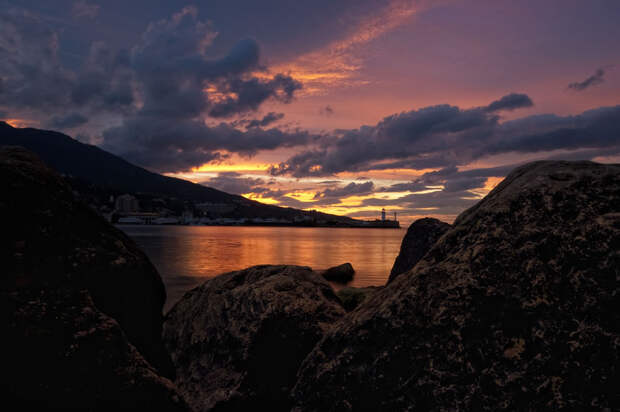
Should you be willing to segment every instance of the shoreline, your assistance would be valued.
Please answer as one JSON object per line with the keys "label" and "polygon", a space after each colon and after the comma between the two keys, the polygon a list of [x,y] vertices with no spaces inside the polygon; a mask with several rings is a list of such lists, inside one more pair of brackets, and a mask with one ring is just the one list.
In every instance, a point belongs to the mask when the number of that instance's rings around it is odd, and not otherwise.
{"label": "shoreline", "polygon": [[247,227],[286,227],[309,228],[343,228],[366,229],[404,229],[399,225],[356,225],[334,224],[333,225],[327,224],[323,225],[317,224],[304,224],[282,223],[230,223],[208,224],[194,224],[172,223],[159,224],[139,223],[114,223],[114,226],[152,226],[156,227],[165,226],[181,226],[204,227],[238,227],[242,226]]}

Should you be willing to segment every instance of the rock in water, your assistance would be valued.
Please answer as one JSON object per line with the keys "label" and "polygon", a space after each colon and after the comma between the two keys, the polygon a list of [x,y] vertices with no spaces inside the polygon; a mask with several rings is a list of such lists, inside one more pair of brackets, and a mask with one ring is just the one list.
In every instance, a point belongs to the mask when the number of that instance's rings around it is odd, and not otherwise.
{"label": "rock in water", "polygon": [[288,395],[295,381],[299,365],[323,335],[325,330],[345,313],[338,299],[327,282],[309,268],[296,266],[266,266],[254,267],[221,275],[207,281],[201,286],[187,293],[168,314],[164,326],[164,342],[171,352],[177,375],[176,383],[194,410],[238,411],[251,410],[288,411],[290,407]]}
{"label": "rock in water", "polygon": [[322,276],[326,279],[330,281],[341,283],[346,283],[352,280],[354,276],[355,272],[351,263],[347,263],[349,262],[343,264],[329,268],[322,272]]}
{"label": "rock in water", "polygon": [[452,226],[407,276],[400,276],[336,324],[303,362],[293,394],[297,411],[398,410],[426,411],[569,410],[620,410],[617,384],[620,380],[620,165],[603,165],[590,162],[536,162],[517,168],[478,204],[461,214]]}
{"label": "rock in water", "polygon": [[20,405],[40,402],[47,408],[69,408],[101,410],[122,408],[126,405],[175,409],[184,407],[170,381],[159,376],[153,367],[173,373],[172,366],[161,341],[162,313],[166,293],[159,275],[146,257],[131,240],[78,200],[60,177],[30,153],[20,148],[2,148],[0,152],[0,214],[5,218],[0,236],[3,270],[0,300],[4,320],[1,332],[5,343],[10,347],[2,352],[2,390],[5,397],[21,401]]}
{"label": "rock in water", "polygon": [[399,254],[396,259],[392,269],[387,283],[391,282],[399,275],[412,269],[424,256],[444,233],[448,231],[451,227],[449,224],[433,218],[423,218],[417,220],[410,225],[402,242]]}

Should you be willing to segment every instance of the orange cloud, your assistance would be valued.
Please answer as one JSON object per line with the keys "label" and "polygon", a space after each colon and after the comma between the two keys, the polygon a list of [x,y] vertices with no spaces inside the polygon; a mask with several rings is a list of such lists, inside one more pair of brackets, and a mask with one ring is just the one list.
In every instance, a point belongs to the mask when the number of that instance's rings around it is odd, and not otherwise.
{"label": "orange cloud", "polygon": [[310,191],[296,191],[286,194],[285,196],[289,197],[302,202],[306,202],[311,203],[315,201],[314,199],[315,193],[316,192]]}
{"label": "orange cloud", "polygon": [[11,126],[15,128],[21,128],[26,127],[28,123],[27,120],[14,118],[15,119],[5,119],[4,121]]}
{"label": "orange cloud", "polygon": [[[294,78],[302,83],[305,87],[298,93],[302,95],[310,95],[321,94],[335,86],[347,86],[364,84],[369,82],[361,79],[353,79],[362,65],[362,60],[359,56],[359,48],[364,45],[410,20],[418,10],[417,2],[410,0],[393,0],[388,6],[378,13],[363,19],[349,35],[342,39],[337,40],[318,50],[302,55],[291,61],[272,66],[271,71],[288,73]],[[266,72],[262,76],[269,76]]]}
{"label": "orange cloud", "polygon": [[270,197],[264,197],[260,194],[252,193],[244,193],[246,194],[242,194],[242,196],[248,199],[260,202],[260,203],[276,205],[280,203],[278,200]]}
{"label": "orange cloud", "polygon": [[242,163],[208,163],[196,168],[193,168],[191,172],[193,173],[208,172],[228,172],[232,171],[240,173],[248,172],[253,171],[267,171],[271,164],[251,163]]}

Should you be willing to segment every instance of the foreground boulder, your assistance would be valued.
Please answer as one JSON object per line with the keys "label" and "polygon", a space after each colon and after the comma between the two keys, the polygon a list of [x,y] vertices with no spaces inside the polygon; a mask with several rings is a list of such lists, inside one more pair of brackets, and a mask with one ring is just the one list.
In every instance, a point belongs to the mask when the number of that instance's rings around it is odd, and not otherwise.
{"label": "foreground boulder", "polygon": [[341,283],[345,283],[349,282],[353,279],[355,272],[351,263],[348,262],[343,264],[329,268],[321,273],[324,278],[330,281]]}
{"label": "foreground boulder", "polygon": [[207,281],[201,286],[187,293],[168,314],[164,326],[164,341],[171,352],[177,375],[176,383],[192,407],[199,411],[290,410],[288,395],[294,383],[298,367],[328,327],[343,315],[344,311],[329,284],[309,268],[296,266],[267,266],[254,267],[221,275]]}
{"label": "foreground boulder", "polygon": [[8,321],[0,326],[3,341],[2,366],[0,381],[3,402],[16,410],[70,410],[107,411],[115,410],[190,411],[173,384],[159,374],[128,341],[126,336],[118,323],[97,308],[86,290],[79,291],[71,288],[56,288],[49,290],[25,290],[9,293],[3,290],[0,296],[3,314],[9,315]]}
{"label": "foreground boulder", "polygon": [[402,242],[399,254],[396,259],[392,269],[387,283],[391,282],[399,275],[412,269],[424,256],[444,233],[448,231],[451,227],[449,224],[433,218],[423,218],[417,220],[410,225]]}
{"label": "foreground boulder", "polygon": [[0,215],[6,217],[0,236],[3,269],[0,290],[0,305],[3,317],[2,336],[8,348],[1,353],[3,395],[20,403],[43,402],[50,408],[104,409],[113,405],[115,409],[129,405],[160,406],[174,409],[173,405],[182,405],[171,382],[159,376],[162,371],[172,373],[173,369],[161,341],[162,313],[165,293],[161,279],[147,258],[131,240],[78,200],[62,179],[30,153],[20,148],[2,148],[0,152]]}
{"label": "foreground boulder", "polygon": [[390,410],[440,411],[555,410],[619,410],[618,383],[620,379],[620,165],[602,165],[589,162],[534,162],[516,169],[486,197],[457,218],[453,227],[439,240],[409,274],[403,275],[375,294],[334,326],[303,363],[293,394],[297,411]]}

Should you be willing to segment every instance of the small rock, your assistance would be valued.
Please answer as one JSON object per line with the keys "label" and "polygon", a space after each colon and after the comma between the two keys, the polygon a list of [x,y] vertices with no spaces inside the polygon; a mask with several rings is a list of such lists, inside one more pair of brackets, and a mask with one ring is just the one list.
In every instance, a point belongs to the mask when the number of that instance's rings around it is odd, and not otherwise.
{"label": "small rock", "polygon": [[347,262],[343,264],[329,268],[321,273],[324,278],[330,281],[341,283],[345,283],[349,282],[353,279],[355,272],[351,264]]}

